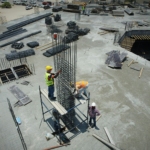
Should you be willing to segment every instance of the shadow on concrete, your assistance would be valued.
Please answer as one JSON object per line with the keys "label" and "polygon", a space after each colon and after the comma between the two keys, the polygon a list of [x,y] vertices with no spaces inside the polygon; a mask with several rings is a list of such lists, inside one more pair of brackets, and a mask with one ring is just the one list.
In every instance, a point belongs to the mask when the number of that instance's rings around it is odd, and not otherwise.
{"label": "shadow on concrete", "polygon": [[48,126],[51,130],[52,132],[56,131],[54,129],[54,122],[52,118],[53,117],[46,119],[45,122],[46,122]]}

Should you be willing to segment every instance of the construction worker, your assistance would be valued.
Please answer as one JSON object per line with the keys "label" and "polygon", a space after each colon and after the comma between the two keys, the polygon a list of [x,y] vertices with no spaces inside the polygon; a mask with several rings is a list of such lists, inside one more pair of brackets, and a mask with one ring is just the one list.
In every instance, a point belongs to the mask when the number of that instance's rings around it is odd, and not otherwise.
{"label": "construction worker", "polygon": [[85,14],[85,8],[86,6],[85,2],[82,6],[82,14]]}
{"label": "construction worker", "polygon": [[51,100],[55,100],[57,98],[55,97],[54,96],[54,78],[56,78],[59,74],[61,71],[60,69],[56,74],[52,73],[51,72],[53,68],[51,67],[53,66],[46,66],[45,81],[48,87],[48,96]]}
{"label": "construction worker", "polygon": [[[96,109],[96,104],[94,101],[91,106],[89,108],[88,113],[90,117],[89,123],[90,127],[92,125],[92,126],[93,127],[97,128],[96,125],[96,116],[99,116],[100,114],[99,110]],[[92,124],[92,123],[92,119],[94,124],[93,125]]]}
{"label": "construction worker", "polygon": [[[87,98],[88,100],[89,98],[89,94],[87,90],[88,90],[88,82],[86,81],[80,81],[76,82],[76,83],[75,87],[76,91],[74,91],[74,95],[79,98],[83,97],[80,95],[83,93]],[[74,88],[74,85],[73,86]]]}

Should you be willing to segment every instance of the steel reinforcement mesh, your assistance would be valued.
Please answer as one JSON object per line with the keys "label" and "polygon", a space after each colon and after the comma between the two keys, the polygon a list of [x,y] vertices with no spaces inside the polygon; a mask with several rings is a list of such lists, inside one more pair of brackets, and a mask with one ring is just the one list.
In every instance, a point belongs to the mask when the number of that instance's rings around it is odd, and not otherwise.
{"label": "steel reinforcement mesh", "polygon": [[[67,44],[69,47],[68,49],[61,52],[55,55],[54,56],[54,64],[55,70],[56,72],[61,69],[61,73],[59,75],[56,80],[57,94],[57,98],[58,102],[69,112],[66,115],[62,116],[62,119],[68,128],[72,128],[74,124],[74,121],[73,121],[75,114],[75,109],[74,111],[75,103],[75,99],[72,93],[73,88],[72,90],[71,84],[75,84],[76,80],[76,72],[77,54],[77,46],[76,42],[71,42],[73,43]],[[56,46],[66,44],[62,42],[62,37],[59,33],[59,35],[57,35],[57,40],[53,40],[56,44]]]}

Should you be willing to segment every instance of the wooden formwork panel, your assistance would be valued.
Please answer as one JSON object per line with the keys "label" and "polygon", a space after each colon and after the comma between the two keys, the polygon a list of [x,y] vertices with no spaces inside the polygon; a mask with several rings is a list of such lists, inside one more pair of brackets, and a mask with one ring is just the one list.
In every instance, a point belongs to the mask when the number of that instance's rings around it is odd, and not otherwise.
{"label": "wooden formwork panel", "polygon": [[81,6],[88,3],[84,2],[76,1],[72,1],[72,4],[76,5],[80,5]]}

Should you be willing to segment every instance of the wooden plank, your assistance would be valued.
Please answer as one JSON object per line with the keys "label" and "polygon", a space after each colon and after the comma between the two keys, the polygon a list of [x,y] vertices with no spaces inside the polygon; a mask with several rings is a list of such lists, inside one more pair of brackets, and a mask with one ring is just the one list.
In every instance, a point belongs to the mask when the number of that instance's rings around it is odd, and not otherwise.
{"label": "wooden plank", "polygon": [[104,31],[102,32],[98,32],[98,34],[103,35],[111,32],[107,31]]}
{"label": "wooden plank", "polygon": [[102,115],[100,113],[100,115],[96,117],[96,122],[100,119]]}
{"label": "wooden plank", "polygon": [[128,65],[128,68],[134,61],[133,59]]}
{"label": "wooden plank", "polygon": [[2,79],[1,81],[1,76],[0,78],[0,83],[3,84]]}
{"label": "wooden plank", "polygon": [[53,102],[66,114],[67,112],[65,108],[57,101]]}
{"label": "wooden plank", "polygon": [[8,81],[10,81],[6,73],[5,74],[5,75]]}
{"label": "wooden plank", "polygon": [[64,113],[60,110],[56,104],[49,99],[47,93],[46,95],[45,91],[41,90],[41,92],[45,97],[53,106],[54,107],[56,108],[61,115],[64,115]]}
{"label": "wooden plank", "polygon": [[109,147],[113,148],[115,150],[121,150],[118,148],[114,145],[108,142],[104,139],[100,137],[95,134],[92,135],[92,136],[99,140],[103,143]]}
{"label": "wooden plank", "polygon": [[[54,105],[55,103],[61,111],[66,114],[67,112],[65,108],[57,101],[53,101]],[[44,91],[47,96],[48,94],[48,93],[46,89],[43,89],[43,91]]]}
{"label": "wooden plank", "polygon": [[46,50],[51,47],[56,46],[56,42],[55,44],[53,43],[54,44],[47,46],[49,47],[43,48],[42,47],[41,51]]}
{"label": "wooden plank", "polygon": [[20,79],[19,78],[14,69],[13,68],[12,66],[11,68],[10,68],[12,72],[16,79]]}
{"label": "wooden plank", "polygon": [[63,111],[60,109],[59,108],[56,104],[55,101],[52,101],[49,99],[47,90],[43,89],[43,91],[42,91],[44,95],[45,97],[46,95],[47,100],[60,112],[61,112],[62,115]]}
{"label": "wooden plank", "polygon": [[63,8],[62,10],[67,12],[71,12],[80,13],[80,10],[70,9]]}
{"label": "wooden plank", "polygon": [[27,67],[25,67],[27,72],[28,72],[29,76],[31,73],[31,71],[30,73]]}
{"label": "wooden plank", "polygon": [[41,92],[50,103],[56,108],[61,115],[63,115],[67,113],[67,112],[63,106],[59,104],[58,106],[58,102],[52,101],[49,99],[47,90],[43,89],[42,88]]}
{"label": "wooden plank", "polygon": [[85,2],[76,1],[72,1],[72,4],[77,5],[83,6],[85,3],[87,6],[87,3]]}
{"label": "wooden plank", "polygon": [[140,78],[143,72],[144,67],[143,69],[142,67],[139,75],[139,79]]}
{"label": "wooden plank", "polygon": [[66,144],[64,144],[53,146],[48,148],[42,149],[45,150],[50,150],[54,149],[65,146],[70,145],[70,143]]}
{"label": "wooden plank", "polygon": [[106,133],[111,144],[115,145],[115,144],[107,128],[108,127],[104,127],[104,129]]}

